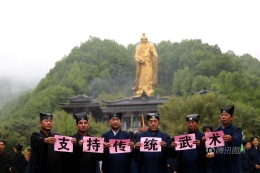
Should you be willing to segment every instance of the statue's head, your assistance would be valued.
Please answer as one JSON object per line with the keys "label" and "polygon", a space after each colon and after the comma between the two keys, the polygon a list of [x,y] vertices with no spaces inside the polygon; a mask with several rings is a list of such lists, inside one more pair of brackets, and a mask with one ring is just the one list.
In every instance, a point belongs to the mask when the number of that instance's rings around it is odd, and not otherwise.
{"label": "statue's head", "polygon": [[141,43],[147,43],[148,42],[148,38],[146,37],[145,33],[143,33],[141,39]]}

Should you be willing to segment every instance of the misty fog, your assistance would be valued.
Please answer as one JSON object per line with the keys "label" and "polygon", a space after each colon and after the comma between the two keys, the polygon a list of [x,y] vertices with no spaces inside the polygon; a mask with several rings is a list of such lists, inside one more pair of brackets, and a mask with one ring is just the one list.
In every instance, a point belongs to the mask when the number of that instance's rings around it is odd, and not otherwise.
{"label": "misty fog", "polygon": [[28,91],[34,89],[40,81],[42,79],[43,79],[50,70],[50,69],[54,67],[54,64],[49,63],[44,63],[40,61],[19,61],[19,62],[5,58],[0,56],[1,63],[0,66],[0,108],[8,101],[9,101],[16,98],[21,94],[26,91]]}
{"label": "misty fog", "polygon": [[39,82],[50,70],[52,68],[55,66],[55,62],[50,62],[38,60],[37,59],[33,60],[22,60],[24,59],[17,60],[4,57],[0,57],[1,62],[0,67],[0,79],[8,79],[15,85],[26,86],[30,88],[34,88]]}

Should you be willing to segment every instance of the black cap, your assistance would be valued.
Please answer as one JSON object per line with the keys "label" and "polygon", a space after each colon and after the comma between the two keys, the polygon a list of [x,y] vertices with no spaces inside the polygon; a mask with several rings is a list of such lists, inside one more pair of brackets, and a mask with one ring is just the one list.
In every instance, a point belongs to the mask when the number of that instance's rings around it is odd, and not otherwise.
{"label": "black cap", "polygon": [[187,122],[191,120],[194,121],[198,122],[200,118],[199,119],[199,114],[190,114],[186,116],[186,120]]}
{"label": "black cap", "polygon": [[121,121],[122,115],[122,113],[110,113],[109,115],[109,119],[113,118],[114,117],[118,117]]}
{"label": "black cap", "polygon": [[40,113],[40,121],[41,121],[45,119],[51,119],[52,121],[53,117],[52,113]]}
{"label": "black cap", "polygon": [[147,116],[147,121],[149,121],[149,119],[154,118],[158,118],[156,119],[160,120],[159,113],[148,113]]}
{"label": "black cap", "polygon": [[233,115],[234,111],[234,105],[229,105],[231,106],[223,107],[221,109],[221,113],[225,112],[231,114],[229,115]]}
{"label": "black cap", "polygon": [[76,123],[77,125],[80,120],[84,120],[88,121],[87,113],[85,112],[81,112],[79,113],[75,113],[74,116],[76,120]]}
{"label": "black cap", "polygon": [[23,147],[22,145],[18,143],[19,144],[15,144],[14,148],[15,148],[19,151],[20,151],[24,148]]}
{"label": "black cap", "polygon": [[210,129],[211,133],[213,131],[213,127],[210,125],[204,125],[202,129],[204,131],[206,131],[206,129]]}

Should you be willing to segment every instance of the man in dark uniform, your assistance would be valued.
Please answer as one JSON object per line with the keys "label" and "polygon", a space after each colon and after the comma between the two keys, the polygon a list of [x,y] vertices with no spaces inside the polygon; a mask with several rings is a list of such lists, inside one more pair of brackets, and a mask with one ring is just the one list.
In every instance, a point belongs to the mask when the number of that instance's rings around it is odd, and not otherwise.
{"label": "man in dark uniform", "polygon": [[[32,162],[34,166],[34,173],[62,173],[69,172],[70,170],[68,166],[70,166],[70,164],[68,164],[68,154],[63,152],[55,152],[54,149],[54,144],[56,140],[57,139],[53,136],[57,135],[51,132],[53,124],[53,115],[50,113],[40,113],[40,122],[41,130],[38,132],[33,132],[31,136],[31,151],[32,151],[31,155],[30,160],[32,159]],[[74,139],[71,140],[74,144],[77,141]]]}
{"label": "man in dark uniform", "polygon": [[249,164],[247,158],[246,154],[247,155],[248,148],[249,149],[251,148],[251,144],[249,140],[244,140],[242,141],[244,150],[240,152],[241,160],[242,173],[249,173]]}
{"label": "man in dark uniform", "polygon": [[[188,129],[188,134],[195,134],[195,138],[196,140],[192,143],[196,144],[196,149],[192,149],[186,150],[177,151],[177,157],[176,161],[177,163],[177,167],[175,167],[177,173],[204,173],[206,172],[205,163],[205,158],[206,152],[205,145],[202,141],[203,133],[199,132],[198,128],[199,114],[191,114],[186,116],[187,125]],[[177,143],[173,142],[172,141],[172,146],[175,150],[176,144]]]}
{"label": "man in dark uniform", "polygon": [[221,123],[222,125],[213,131],[221,131],[225,132],[223,138],[225,142],[225,146],[220,149],[217,150],[219,151],[224,151],[224,153],[216,153],[214,158],[213,169],[213,173],[241,173],[241,166],[240,149],[242,141],[242,134],[241,129],[237,127],[232,125],[233,116],[234,110],[234,105],[230,105],[232,106],[222,107],[221,109],[221,113],[220,117]]}
{"label": "man in dark uniform", "polygon": [[89,136],[91,137],[92,136],[88,134],[89,125],[88,121],[87,114],[86,112],[83,112],[74,114],[76,120],[76,124],[77,126],[78,132],[71,137],[75,138],[77,141],[78,142],[74,144],[73,149],[73,155],[72,159],[73,167],[72,172],[79,173],[96,173],[96,164],[98,160],[101,160],[101,154],[87,152],[83,152],[83,143],[84,145],[83,137],[85,136]]}
{"label": "man in dark uniform", "polygon": [[[112,114],[109,114],[109,124],[111,128],[111,130],[104,133],[102,136],[104,139],[104,151],[102,159],[102,169],[103,173],[128,173],[130,172],[130,168],[132,153],[127,153],[111,154],[109,153],[109,149],[112,145],[109,143],[109,139],[130,139],[131,141],[131,137],[129,133],[121,130],[121,123],[122,113],[116,113]],[[131,148],[133,148],[135,143],[131,142],[129,144]]]}
{"label": "man in dark uniform", "polygon": [[0,139],[0,173],[9,173],[9,169],[11,164],[11,155],[7,152],[5,150],[6,145],[6,141],[2,139]]}
{"label": "man in dark uniform", "polygon": [[[167,159],[171,158],[171,139],[169,135],[159,130],[160,122],[160,120],[159,113],[148,113],[147,116],[147,124],[149,129],[148,130],[138,134],[136,138],[136,155],[138,163],[139,172],[142,173],[167,173],[168,170],[167,165]],[[152,137],[161,138],[161,140],[160,144],[159,144],[162,148],[161,152],[140,152],[141,142],[140,142],[142,137]]]}
{"label": "man in dark uniform", "polygon": [[10,169],[9,167],[10,172],[15,173],[24,173],[25,171],[26,165],[26,161],[24,156],[21,151],[23,148],[24,147],[20,144],[16,144],[14,147],[15,156],[13,158],[11,165]]}

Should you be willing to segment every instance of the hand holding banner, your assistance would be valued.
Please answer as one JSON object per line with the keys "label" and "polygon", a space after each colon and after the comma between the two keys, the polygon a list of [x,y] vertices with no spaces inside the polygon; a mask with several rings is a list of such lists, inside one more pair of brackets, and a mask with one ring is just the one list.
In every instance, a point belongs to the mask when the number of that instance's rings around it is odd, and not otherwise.
{"label": "hand holding banner", "polygon": [[109,139],[109,143],[112,145],[109,147],[110,154],[125,153],[130,153],[131,151],[131,149],[129,145],[130,141],[130,139]]}
{"label": "hand holding banner", "polygon": [[54,137],[56,138],[56,142],[54,144],[54,151],[63,152],[73,152],[73,145],[71,139],[72,141],[72,137],[65,136],[55,135]]}
{"label": "hand holding banner", "polygon": [[103,143],[104,145],[104,138],[96,137],[84,136],[83,139],[84,143],[83,144],[83,152],[88,152],[99,153],[103,153],[104,148]]}
{"label": "hand holding banner", "polygon": [[175,148],[177,150],[185,150],[194,149],[196,148],[196,144],[194,144],[192,143],[196,140],[194,132],[193,134],[188,134],[176,136],[174,137],[175,141],[176,145],[177,144]]}
{"label": "hand holding banner", "polygon": [[206,148],[215,147],[225,146],[225,143],[223,138],[224,134],[223,131],[217,131],[215,132],[209,132],[205,133],[205,139],[206,137],[205,146]]}
{"label": "hand holding banner", "polygon": [[162,140],[161,138],[151,137],[141,137],[141,141],[140,141],[141,143],[140,152],[159,152],[161,151],[161,147],[160,143]]}

